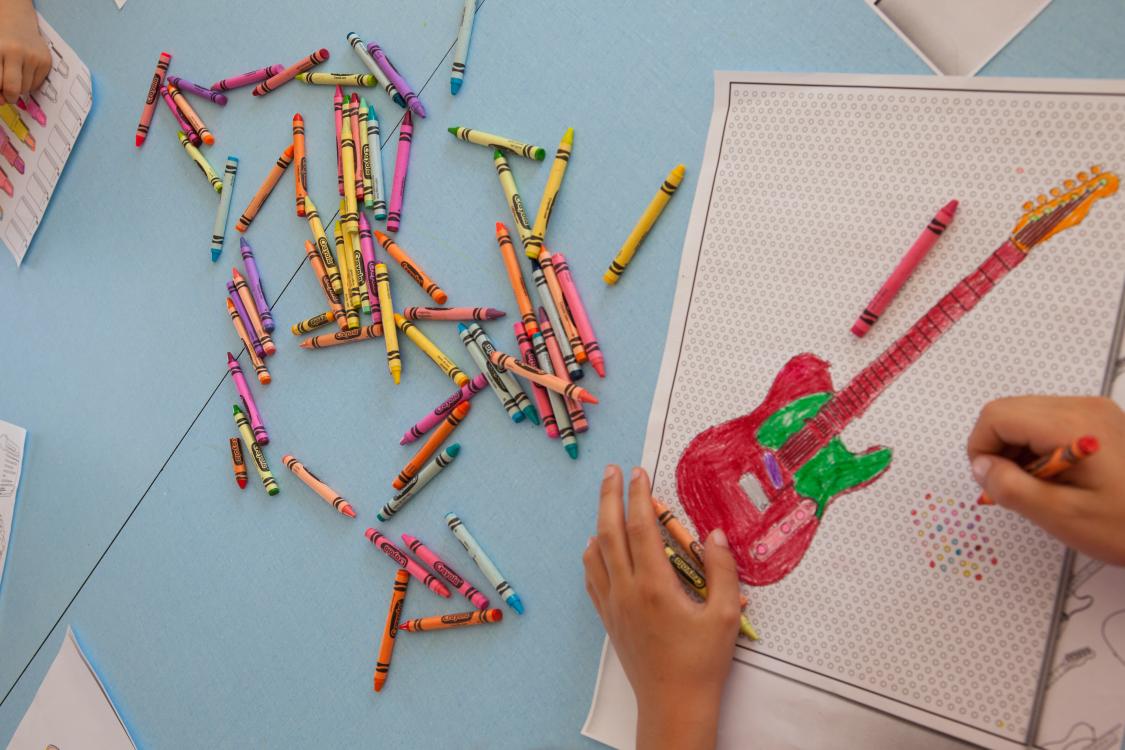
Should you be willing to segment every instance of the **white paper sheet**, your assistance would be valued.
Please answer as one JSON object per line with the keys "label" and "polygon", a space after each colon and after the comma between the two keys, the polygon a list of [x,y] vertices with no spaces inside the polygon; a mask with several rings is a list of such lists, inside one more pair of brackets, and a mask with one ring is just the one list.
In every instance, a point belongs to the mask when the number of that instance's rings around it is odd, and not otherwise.
{"label": "white paper sheet", "polygon": [[0,420],[0,591],[3,590],[3,581],[14,516],[14,509],[20,481],[26,438],[26,430],[16,425]]}
{"label": "white paper sheet", "polygon": [[[792,355],[808,351],[830,360],[837,389],[876,357],[1005,239],[1024,202],[1089,165],[1121,154],[1125,136],[1113,123],[1125,112],[1125,87],[1120,82],[755,74],[717,74],[715,109],[684,249],[677,293],[645,447],[645,465],[654,475],[656,492],[686,520],[676,493],[675,469],[686,443],[707,427],[747,413],[760,402],[778,370]],[[996,396],[1031,392],[1099,393],[1106,379],[1125,270],[1125,195],[1098,202],[1086,223],[1047,242],[883,393],[865,416],[848,426],[842,438],[854,450],[886,442],[895,450],[893,466],[879,481],[831,504],[803,563],[778,584],[750,590],[750,615],[764,640],[752,646],[740,640],[735,673],[759,667],[986,747],[1015,748],[1025,741],[1057,596],[1063,549],[1013,514],[972,506],[978,491],[967,470],[963,444],[980,405]],[[957,218],[895,302],[862,342],[848,332],[855,317],[936,209],[955,196],[962,201]],[[942,572],[926,530],[912,523],[933,504],[939,516],[956,518],[990,538],[965,577],[957,564]],[[635,716],[610,687],[628,689],[620,678],[600,684],[585,732],[620,748],[628,745]],[[773,691],[746,700],[753,709],[724,712],[724,738],[754,736],[753,723],[803,707]],[[832,746],[813,722],[793,722],[791,743],[803,747]],[[1059,344],[1044,358],[1038,332],[1047,324]],[[922,734],[910,747],[947,747],[949,741]],[[822,713],[838,709],[823,698],[805,701]]]}
{"label": "white paper sheet", "polygon": [[14,186],[14,196],[0,190],[0,238],[20,265],[43,216],[64,167],[92,105],[92,85],[89,70],[73,50],[40,15],[39,20],[40,29],[52,52],[52,69],[42,87],[32,95],[46,115],[46,126],[42,126],[25,111],[19,113],[37,144],[34,150],[17,138],[1,123],[25,164],[25,171],[21,175],[5,160],[0,157],[0,166]]}
{"label": "white paper sheet", "polygon": [[868,4],[936,73],[963,76],[974,75],[1040,13],[1051,0],[959,0],[867,0]]}
{"label": "white paper sheet", "polygon": [[88,750],[135,750],[135,744],[113,705],[100,679],[87,660],[69,626],[58,653],[8,746],[8,750],[68,750],[72,748],[84,748]]}

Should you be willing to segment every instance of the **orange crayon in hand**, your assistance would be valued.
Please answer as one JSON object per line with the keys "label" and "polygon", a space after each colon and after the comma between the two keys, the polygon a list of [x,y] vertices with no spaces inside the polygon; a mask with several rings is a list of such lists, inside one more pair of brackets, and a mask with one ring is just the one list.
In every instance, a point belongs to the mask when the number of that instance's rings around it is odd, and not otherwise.
{"label": "orange crayon in hand", "polygon": [[[1049,453],[1034,459],[1021,467],[1026,472],[1037,479],[1049,479],[1073,467],[1082,460],[1096,453],[1100,447],[1098,439],[1090,434],[1075,439],[1070,445],[1060,447]],[[977,504],[982,505],[992,505],[996,503],[983,492],[978,499]]]}
{"label": "orange crayon in hand", "polygon": [[400,568],[396,573],[392,591],[392,596],[380,646],[378,658],[374,674],[374,692],[380,692],[388,679],[390,664],[400,624],[402,610],[410,578],[410,574],[404,569]]}

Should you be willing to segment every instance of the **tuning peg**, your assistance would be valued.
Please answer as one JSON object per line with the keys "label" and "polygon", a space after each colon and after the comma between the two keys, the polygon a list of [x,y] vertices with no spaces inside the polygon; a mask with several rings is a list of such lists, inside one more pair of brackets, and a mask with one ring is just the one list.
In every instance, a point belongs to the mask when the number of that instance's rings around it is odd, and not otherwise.
{"label": "tuning peg", "polygon": [[1052,187],[1049,192],[1052,197],[1057,198],[1061,194],[1061,190],[1057,187]]}
{"label": "tuning peg", "polygon": [[1036,199],[1039,205],[1043,205],[1046,204],[1047,200],[1047,196],[1042,194],[1040,194]]}
{"label": "tuning peg", "polygon": [[1079,181],[1085,182],[1089,179],[1089,175],[1085,172],[1078,172],[1076,176]]}
{"label": "tuning peg", "polygon": [[1094,165],[1090,167],[1092,174],[1096,175],[1100,174],[1102,170],[1101,166],[1098,165]]}
{"label": "tuning peg", "polygon": [[1070,179],[1066,179],[1063,183],[1064,187],[1068,190],[1073,190],[1076,184],[1075,181]]}
{"label": "tuning peg", "polygon": [[1027,201],[1022,205],[1022,209],[1026,212],[1032,211],[1034,207],[1034,203],[1031,201]]}

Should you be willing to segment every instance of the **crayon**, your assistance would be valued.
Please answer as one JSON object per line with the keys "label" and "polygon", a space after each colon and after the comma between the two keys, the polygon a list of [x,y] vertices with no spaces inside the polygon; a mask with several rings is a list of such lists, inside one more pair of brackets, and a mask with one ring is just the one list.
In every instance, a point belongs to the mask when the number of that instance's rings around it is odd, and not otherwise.
{"label": "crayon", "polygon": [[505,602],[518,614],[524,614],[525,609],[519,596],[506,580],[475,538],[457,515],[451,512],[445,515],[445,520],[451,531],[486,578]]}
{"label": "crayon", "polygon": [[291,454],[286,454],[282,459],[286,467],[319,496],[341,514],[351,518],[356,518],[356,513],[350,503],[342,497],[334,490],[320,479]]}
{"label": "crayon", "polygon": [[[167,87],[168,86],[161,86],[160,91],[161,97],[173,115],[181,131],[185,133],[189,140],[194,146],[198,147],[202,145],[202,140],[194,129],[187,121],[177,107]],[[0,117],[3,116],[5,109],[8,105],[0,105]],[[18,129],[12,128],[15,133],[19,135]],[[18,123],[22,126],[22,120]],[[10,127],[12,123],[8,123]],[[26,133],[26,126],[24,130]]]}
{"label": "crayon", "polygon": [[342,122],[340,155],[341,159],[345,207],[341,214],[341,222],[346,233],[353,234],[358,234],[358,211],[355,178],[355,146],[350,115],[354,110],[351,105],[345,102]]}
{"label": "crayon", "polygon": [[[539,416],[535,407],[530,401],[519,382],[509,373],[501,371],[498,375],[508,393],[515,399],[517,408],[523,413],[532,424],[539,425]],[[496,348],[481,326],[476,323],[472,323],[466,327],[474,341],[484,355],[488,357]]]}
{"label": "crayon", "polygon": [[408,574],[420,581],[432,591],[440,596],[448,599],[451,595],[449,590],[434,576],[399,549],[386,537],[376,529],[368,528],[365,533],[366,538],[378,549],[388,556],[401,568],[406,570]]}
{"label": "crayon", "polygon": [[498,149],[494,153],[494,163],[500,183],[523,246],[526,254],[531,234],[531,226],[511,168],[503,152]]}
{"label": "crayon", "polygon": [[248,482],[248,476],[243,451],[241,439],[238,437],[231,437],[229,442],[232,460],[232,464],[236,483],[240,489],[245,489]]}
{"label": "crayon", "polygon": [[161,52],[148,90],[136,133],[135,143],[136,147],[141,147],[146,139],[156,107],[156,98],[163,84],[172,56],[166,52]]}
{"label": "crayon", "polygon": [[[703,573],[694,568],[691,563],[665,544],[664,550],[674,570],[685,583],[702,599],[706,600],[708,596],[708,590],[706,580]],[[740,613],[739,631],[749,639],[756,641],[759,637],[746,615]]]}
{"label": "crayon", "polygon": [[167,87],[169,93],[180,112],[206,145],[213,145],[215,141],[214,135],[207,127],[203,120],[194,109],[180,90],[176,85],[169,80]]}
{"label": "crayon", "polygon": [[420,330],[415,324],[407,320],[398,313],[394,313],[395,325],[424,353],[437,365],[439,369],[459,387],[468,383],[469,379],[462,370],[427,337]]}
{"label": "crayon", "polygon": [[334,316],[333,311],[329,310],[318,314],[292,325],[291,332],[295,335],[301,335],[334,322]]}
{"label": "crayon", "polygon": [[[548,390],[548,397],[556,423],[561,443],[567,453],[573,460],[577,460],[579,448],[575,431],[570,416],[566,400],[561,394]],[[553,375],[555,370],[541,330],[531,336],[532,344],[536,359],[544,373]]]}
{"label": "crayon", "polygon": [[590,363],[599,376],[604,378],[606,374],[603,354],[582,300],[569,269],[569,265],[564,255],[556,252],[551,257],[558,280],[562,290],[566,308],[577,328]]}
{"label": "crayon", "polygon": [[358,119],[359,127],[358,132],[359,154],[363,184],[363,206],[369,209],[373,208],[374,200],[370,148],[370,134],[367,124],[369,108],[365,99],[361,98],[358,110]]}
{"label": "crayon", "polygon": [[276,346],[270,334],[264,326],[263,320],[254,301],[253,296],[245,279],[236,268],[232,268],[232,276],[234,287],[246,310],[249,315],[255,333],[258,337],[267,356],[273,356],[276,352]]}
{"label": "crayon", "polygon": [[413,90],[411,86],[399,72],[379,45],[373,42],[367,44],[367,50],[393,87],[394,87],[405,102],[405,107],[422,118],[426,118],[427,112],[421,100]]}
{"label": "crayon", "polygon": [[394,313],[389,281],[389,276],[386,266],[380,262],[375,264],[375,274],[381,318],[384,322],[383,329],[389,371],[395,384],[399,384],[401,377],[401,356],[398,345],[397,330],[395,326],[390,324],[394,317]]}
{"label": "crayon", "polygon": [[[542,386],[533,383],[532,388],[538,410],[546,432],[549,438],[556,439],[561,437],[548,393]],[[531,339],[522,323],[516,322],[513,327],[519,349],[524,362],[530,366],[538,368],[539,366],[532,344]]]}
{"label": "crayon", "polygon": [[478,589],[474,587],[436,554],[428,548],[418,538],[402,533],[401,537],[411,552],[454,588],[467,598],[478,610],[488,609],[490,604],[487,598]]}
{"label": "crayon", "polygon": [[525,246],[525,250],[529,258],[538,258],[540,250],[543,246],[550,218],[560,191],[573,146],[574,130],[570,127],[565,133],[559,145],[539,206],[535,221],[532,226],[531,236]]}
{"label": "crayon", "polygon": [[323,334],[305,339],[298,345],[304,349],[319,349],[361,341],[372,340],[380,337],[373,325],[369,326],[358,326],[354,328],[349,328],[330,334]]}
{"label": "crayon", "polygon": [[[692,560],[699,566],[703,566],[704,547],[683,525],[675,516],[669,508],[657,499],[651,498],[652,504],[658,521],[664,528],[672,540],[682,549],[689,554]],[[743,608],[748,604],[748,598],[740,593],[740,603]]]}
{"label": "crayon", "polygon": [[[14,187],[7,175],[1,168],[0,170],[0,191],[4,192],[10,197],[14,197]],[[3,219],[3,210],[0,206],[0,219]]]}
{"label": "crayon", "polygon": [[444,304],[449,297],[446,293],[422,268],[419,263],[414,260],[397,244],[386,235],[374,229],[375,238],[386,251],[421,288],[438,304]]}
{"label": "crayon", "polygon": [[0,130],[0,153],[11,166],[20,174],[24,174],[26,167],[25,163],[16,150],[6,132]]}
{"label": "crayon", "polygon": [[529,335],[538,331],[538,325],[526,286],[507,227],[501,222],[496,222],[495,229],[497,242],[508,279],[521,315],[522,322]]}
{"label": "crayon", "polygon": [[295,178],[295,191],[296,213],[298,217],[306,217],[305,203],[308,186],[308,172],[305,133],[303,116],[299,113],[293,115],[292,123],[294,159],[296,163],[294,178]]}
{"label": "crayon", "polygon": [[279,157],[247,207],[240,217],[236,225],[236,230],[243,234],[253,221],[264,203],[271,194],[277,184],[294,159],[294,146],[290,143]]}
{"label": "crayon", "polygon": [[364,213],[360,211],[360,222],[359,245],[363,268],[363,275],[373,323],[378,334],[382,335],[383,325],[381,309],[379,303],[378,290],[375,275],[376,258],[371,229]]}
{"label": "crayon", "polygon": [[210,89],[221,91],[227,91],[261,82],[284,71],[285,67],[279,64],[275,64],[270,66],[220,80],[213,84]]}
{"label": "crayon", "polygon": [[486,376],[487,381],[503,407],[514,423],[521,423],[526,417],[518,407],[514,396],[508,392],[504,382],[499,375],[499,369],[490,363],[475,341],[467,327],[462,324],[458,324],[459,335],[463,343],[477,367]]}
{"label": "crayon", "polygon": [[210,249],[212,262],[217,262],[222,253],[233,194],[235,180],[239,162],[238,157],[228,156],[224,170],[223,185],[217,209]]}
{"label": "crayon", "polygon": [[251,362],[255,368],[257,378],[262,385],[268,385],[272,379],[263,359],[256,351],[246,329],[239,316],[236,307],[228,296],[226,303],[228,313],[236,332],[247,350]]}
{"label": "crayon", "polygon": [[336,139],[337,170],[338,180],[338,191],[340,196],[344,196],[341,142],[343,118],[344,97],[343,92],[341,87],[337,85],[334,93],[333,104]]}
{"label": "crayon", "polygon": [[684,178],[685,172],[685,165],[679,164],[671,171],[639,219],[603,276],[603,281],[609,285],[615,285],[635,254],[638,248],[662,213]]}
{"label": "crayon", "polygon": [[[540,302],[540,307],[546,310],[549,319],[554,327],[561,330],[561,322],[558,312],[553,303],[544,273],[538,262],[532,261],[532,275]],[[563,339],[559,342],[566,366],[565,373],[572,380],[578,380],[584,377],[584,373],[567,339]]]}
{"label": "crayon", "polygon": [[376,515],[381,522],[387,522],[394,514],[398,512],[446,467],[452,463],[459,453],[461,446],[457,443],[453,443],[441,452],[421,469]]}
{"label": "crayon", "polygon": [[476,0],[465,0],[457,37],[454,48],[450,85],[451,94],[455,96],[462,87],[475,16]]}
{"label": "crayon", "polygon": [[420,438],[432,428],[443,420],[458,404],[471,399],[487,385],[487,378],[484,373],[480,373],[466,383],[413,426],[406,431],[400,441],[400,445],[405,445],[411,443]]}
{"label": "crayon", "polygon": [[22,97],[17,97],[16,104],[18,108],[25,111],[42,127],[47,127],[47,121],[46,114],[41,108],[36,100],[29,94],[26,100]]}
{"label": "crayon", "polygon": [[247,274],[247,280],[254,304],[262,321],[262,326],[267,332],[271,332],[275,329],[275,325],[270,308],[265,296],[260,274],[252,248],[245,238],[240,238],[240,248]]}
{"label": "crayon", "polygon": [[554,308],[561,326],[558,333],[565,336],[577,362],[582,365],[589,360],[577,328],[570,316],[562,289],[552,262],[550,254],[545,247],[540,253],[538,261],[546,283],[550,301]]}
{"label": "crayon", "polygon": [[331,290],[337,295],[342,295],[343,289],[340,273],[327,238],[316,206],[307,194],[305,200],[305,216],[314,239],[317,251],[319,254],[331,286]]}
{"label": "crayon", "polygon": [[[372,310],[366,276],[366,265],[362,254],[360,237],[352,235],[350,239],[351,259],[352,266],[351,271],[358,301],[363,314],[370,314]],[[365,221],[360,221],[361,234],[366,223]],[[361,218],[364,216],[362,209],[359,213]]]}
{"label": "crayon", "polygon": [[486,132],[458,126],[452,126],[446,129],[460,140],[487,147],[494,150],[503,149],[530,159],[541,161],[545,159],[546,152],[544,148]]}
{"label": "crayon", "polygon": [[449,614],[412,619],[402,623],[399,628],[405,632],[421,632],[495,623],[502,620],[503,614],[500,609],[489,609],[462,613]]}
{"label": "crayon", "polygon": [[372,209],[374,218],[378,220],[386,220],[386,186],[381,152],[380,131],[380,126],[376,111],[373,106],[369,104],[367,121],[368,137],[370,148],[373,200]]}
{"label": "crayon", "polygon": [[234,419],[243,441],[249,449],[250,455],[266,490],[268,495],[273,496],[279,494],[280,488],[269,467],[260,444],[254,440],[249,423],[245,415],[238,406],[233,405]]}
{"label": "crayon", "polygon": [[351,277],[352,273],[352,266],[347,260],[348,253],[347,248],[346,232],[342,229],[341,223],[337,221],[335,229],[335,238],[336,257],[341,276],[342,293],[341,298],[347,323],[347,329],[356,329],[360,327],[359,315],[355,298],[355,292]]}
{"label": "crayon", "polygon": [[410,574],[404,569],[400,569],[396,573],[392,589],[392,596],[382,638],[380,643],[379,652],[373,678],[374,692],[381,692],[388,678],[394,647],[396,640],[404,602],[410,578]]}
{"label": "crayon", "polygon": [[[399,138],[391,192],[388,205],[387,232],[396,232],[400,228],[407,174],[408,170],[413,134],[413,123],[411,113],[407,110],[399,128]],[[439,304],[445,301],[440,299]]]}
{"label": "crayon", "polygon": [[306,240],[305,245],[306,256],[313,271],[317,276],[320,285],[330,306],[332,314],[339,328],[343,330],[347,328],[346,316],[339,297],[332,287],[322,260],[316,248],[311,241]]}
{"label": "crayon", "polygon": [[[12,130],[13,134],[33,151],[36,149],[36,140],[30,132],[26,124],[20,116],[18,110],[10,104],[0,104],[0,121],[2,121]],[[166,101],[178,117],[178,113],[171,101],[169,96]],[[163,86],[160,91],[164,92]]]}
{"label": "crayon", "polygon": [[[541,333],[546,347],[553,371],[558,372],[564,368],[564,362],[557,338],[545,312],[540,307],[540,321]],[[568,413],[569,419],[576,435],[586,432],[589,427],[583,408],[579,402],[569,399],[564,399],[564,405]]]}
{"label": "crayon", "polygon": [[324,72],[304,72],[297,75],[295,79],[309,85],[331,85],[365,87],[373,87],[377,85],[377,81],[373,75],[367,74]]}
{"label": "crayon", "polygon": [[222,179],[218,176],[213,167],[206,158],[200,151],[188,138],[183,131],[179,131],[177,136],[184,149],[200,169],[208,180],[215,191],[221,194],[222,190]]}
{"label": "crayon", "polygon": [[260,339],[257,334],[257,329],[253,324],[249,313],[244,302],[238,293],[233,281],[228,281],[226,284],[229,297],[233,303],[240,322],[245,330],[249,335],[249,339],[252,349],[256,355],[263,358],[267,356],[265,349]]}
{"label": "crayon", "polygon": [[546,374],[544,371],[524,365],[506,353],[495,351],[488,358],[499,368],[503,370],[512,370],[516,374],[532,382],[536,382],[548,389],[569,398],[586,403],[597,404],[598,400],[595,396],[585,389],[558,376]]}
{"label": "crayon", "polygon": [[228,103],[228,99],[226,95],[210,89],[201,86],[183,78],[169,75],[166,79],[186,94],[191,94],[199,97],[208,99],[212,102],[220,106],[224,106]]}
{"label": "crayon", "polygon": [[397,490],[403,489],[412,477],[416,475],[430,458],[452,433],[462,422],[472,407],[470,402],[466,401],[457,405],[402,469],[392,483],[392,487]]}
{"label": "crayon", "polygon": [[[1098,452],[1100,445],[1098,439],[1091,435],[1085,435],[1074,440],[1071,444],[1059,447],[1050,452],[1030,461],[1021,467],[1025,472],[1038,479],[1049,479],[1075,466],[1082,460]],[[994,505],[995,503],[986,493],[982,493],[978,499],[977,504],[982,505]]]}
{"label": "crayon", "polygon": [[375,61],[368,50],[366,43],[357,35],[353,32],[349,32],[346,36],[347,41],[352,47],[354,51],[364,65],[375,78],[379,86],[383,88],[396,104],[402,107],[406,106],[405,101],[394,86],[386,77],[383,71]]}
{"label": "crayon", "polygon": [[331,55],[327,49],[321,48],[298,61],[289,67],[271,76],[257,85],[251,93],[257,97],[266,95],[291,80],[299,73],[305,72],[329,59]]}
{"label": "crayon", "polygon": [[353,143],[354,163],[354,174],[355,190],[357,205],[357,210],[362,208],[364,204],[364,189],[360,132],[358,115],[359,101],[357,94],[352,93],[350,99],[350,108],[348,112],[350,119]]}
{"label": "crayon", "polygon": [[939,210],[899,262],[881,287],[860,314],[850,330],[854,336],[863,337],[883,313],[953,220],[958,206],[958,200],[952,200]]}
{"label": "crayon", "polygon": [[403,316],[408,320],[466,321],[473,320],[477,321],[497,319],[506,316],[504,312],[498,309],[478,307],[406,307],[403,312]]}
{"label": "crayon", "polygon": [[227,362],[229,371],[246,413],[248,414],[254,439],[261,445],[269,444],[269,436],[259,412],[251,390],[245,378],[239,363],[231,353],[227,352],[228,358]]}

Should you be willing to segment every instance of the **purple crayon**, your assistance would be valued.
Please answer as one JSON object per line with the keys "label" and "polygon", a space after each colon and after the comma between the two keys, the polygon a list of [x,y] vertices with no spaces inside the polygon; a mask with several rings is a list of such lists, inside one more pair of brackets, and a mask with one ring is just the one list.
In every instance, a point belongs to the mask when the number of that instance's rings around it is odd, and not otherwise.
{"label": "purple crayon", "polygon": [[373,528],[368,528],[365,533],[368,540],[377,548],[389,557],[397,564],[435,593],[447,599],[451,596],[450,592],[437,578],[395,546],[392,542],[377,530]]}
{"label": "purple crayon", "polygon": [[275,327],[270,308],[265,296],[259,271],[252,248],[244,237],[240,237],[240,247],[248,279],[251,295],[260,317],[265,332],[273,332]]}
{"label": "purple crayon", "polygon": [[378,297],[375,268],[377,261],[371,228],[363,211],[359,211],[359,237],[361,257],[363,262],[365,281],[371,306],[372,324],[376,326],[376,334],[381,336],[383,323],[380,307],[376,302]]}
{"label": "purple crayon", "polygon": [[255,439],[259,444],[264,445],[269,443],[269,435],[265,428],[248,383],[236,358],[228,351],[228,368],[242,402],[249,416],[252,431]]}
{"label": "purple crayon", "polygon": [[392,63],[379,45],[372,42],[367,45],[367,49],[379,67],[405,101],[406,107],[420,117],[425,118],[427,113],[420,99]]}
{"label": "purple crayon", "polygon": [[264,359],[266,355],[261,343],[255,332],[251,319],[237,292],[233,281],[227,281],[227,287],[229,296],[243,325],[246,329],[247,334],[254,350],[257,356]]}
{"label": "purple crayon", "polygon": [[228,102],[228,98],[223,94],[203,87],[188,80],[179,77],[168,75],[167,80],[185,93],[189,93],[199,97],[208,99],[214,103],[224,107]]}
{"label": "purple crayon", "polygon": [[414,442],[447,417],[458,404],[471,399],[488,385],[486,374],[480,373],[439,405],[413,426],[406,431],[400,441],[400,445],[404,445]]}
{"label": "purple crayon", "polygon": [[402,538],[412,552],[442,578],[468,599],[476,608],[481,610],[488,609],[490,605],[489,600],[476,588],[471,585],[460,575],[417,538],[407,534],[401,534]]}
{"label": "purple crayon", "polygon": [[283,71],[286,66],[279,64],[275,64],[270,66],[220,80],[212,85],[211,89],[219,91],[227,91],[261,82]]}
{"label": "purple crayon", "polygon": [[199,134],[188,123],[179,110],[172,98],[165,84],[160,87],[160,94],[188,139],[194,146],[198,147],[202,144],[202,140]]}

